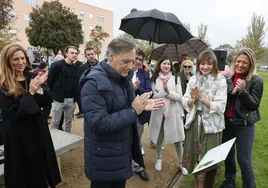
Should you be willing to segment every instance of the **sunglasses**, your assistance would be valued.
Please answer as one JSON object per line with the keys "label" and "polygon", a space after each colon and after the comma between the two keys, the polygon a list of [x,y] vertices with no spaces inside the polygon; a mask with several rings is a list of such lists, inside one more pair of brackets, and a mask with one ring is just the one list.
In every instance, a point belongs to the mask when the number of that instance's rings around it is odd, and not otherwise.
{"label": "sunglasses", "polygon": [[188,68],[189,69],[193,67],[191,66],[184,66],[184,68]]}

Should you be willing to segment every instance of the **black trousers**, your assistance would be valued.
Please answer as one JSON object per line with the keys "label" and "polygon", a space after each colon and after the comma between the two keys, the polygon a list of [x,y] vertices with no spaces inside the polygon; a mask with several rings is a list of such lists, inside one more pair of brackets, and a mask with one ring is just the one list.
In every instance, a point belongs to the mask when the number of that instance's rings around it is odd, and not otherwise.
{"label": "black trousers", "polygon": [[126,180],[122,181],[112,182],[94,182],[96,181],[91,182],[91,188],[125,188]]}
{"label": "black trousers", "polygon": [[59,131],[60,130],[63,130],[64,116],[64,112],[62,110],[62,114],[60,122],[58,126]]}

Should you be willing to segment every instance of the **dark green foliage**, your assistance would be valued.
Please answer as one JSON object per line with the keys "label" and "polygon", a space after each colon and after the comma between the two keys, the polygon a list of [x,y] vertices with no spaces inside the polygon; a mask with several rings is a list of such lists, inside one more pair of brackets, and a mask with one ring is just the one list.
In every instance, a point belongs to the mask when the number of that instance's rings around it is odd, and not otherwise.
{"label": "dark green foliage", "polygon": [[9,28],[9,24],[13,18],[10,14],[10,12],[13,8],[12,3],[13,5],[13,0],[0,0],[0,30],[8,30]]}
{"label": "dark green foliage", "polygon": [[48,49],[52,49],[55,54],[61,49],[63,49],[69,45],[76,46],[83,43],[83,33],[82,28],[81,21],[78,16],[71,12],[70,9],[64,6],[58,1],[45,2],[41,7],[36,6],[30,14],[30,18],[29,27],[26,28],[26,33],[29,39],[30,44],[34,46],[38,46],[43,47]]}

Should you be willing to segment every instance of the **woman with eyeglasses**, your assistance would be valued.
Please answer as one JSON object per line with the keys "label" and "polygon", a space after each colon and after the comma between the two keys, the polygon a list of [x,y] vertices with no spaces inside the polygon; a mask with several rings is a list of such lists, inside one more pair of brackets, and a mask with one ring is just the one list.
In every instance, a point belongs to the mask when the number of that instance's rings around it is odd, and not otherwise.
{"label": "woman with eyeglasses", "polygon": [[[184,149],[183,166],[187,168],[188,172],[191,174],[195,167],[200,161],[207,151],[221,144],[222,138],[222,132],[224,128],[224,114],[227,98],[227,86],[225,77],[218,74],[217,60],[215,54],[210,50],[203,51],[198,57],[197,62],[196,75],[191,77],[188,83],[183,99],[183,105],[187,112],[185,127],[185,142]],[[196,188],[213,188],[217,170],[217,166],[213,166],[216,167],[205,173],[194,175]]]}
{"label": "woman with eyeglasses", "polygon": [[48,74],[47,72],[41,75],[37,75],[29,71],[31,66],[26,52],[21,45],[11,44],[4,48],[1,55],[0,82],[0,107],[2,110],[3,122],[4,152],[5,162],[4,160],[5,186],[9,188],[45,188],[49,187],[54,188],[61,180],[55,152],[49,130],[42,113],[41,108],[45,106],[51,102],[51,95],[49,90],[45,84]]}

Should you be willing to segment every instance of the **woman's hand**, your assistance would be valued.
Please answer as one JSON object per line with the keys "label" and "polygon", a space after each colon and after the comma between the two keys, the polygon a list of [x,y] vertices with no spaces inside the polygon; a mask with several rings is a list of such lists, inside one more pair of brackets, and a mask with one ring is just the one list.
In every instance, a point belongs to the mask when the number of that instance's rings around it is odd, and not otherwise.
{"label": "woman's hand", "polygon": [[197,100],[202,101],[203,97],[204,98],[202,93],[203,92],[199,91],[200,90],[196,88],[194,92],[194,95]]}
{"label": "woman's hand", "polygon": [[196,98],[195,97],[195,93],[196,87],[192,88],[191,89],[191,93],[190,91],[191,97],[194,101]]}
{"label": "woman's hand", "polygon": [[40,86],[45,83],[48,77],[48,72],[44,72],[46,73],[41,74],[43,73],[39,73],[34,79],[36,79],[38,81],[39,85]]}
{"label": "woman's hand", "polygon": [[35,77],[34,79],[31,79],[29,87],[29,92],[32,96],[33,95],[37,92],[35,91],[38,90],[40,86],[38,81]]}
{"label": "woman's hand", "polygon": [[169,93],[167,83],[167,81],[165,79],[161,82],[163,82],[163,88],[166,93]]}
{"label": "woman's hand", "polygon": [[242,79],[238,79],[236,83],[236,85],[238,92],[243,92],[245,89],[246,85],[246,81]]}

